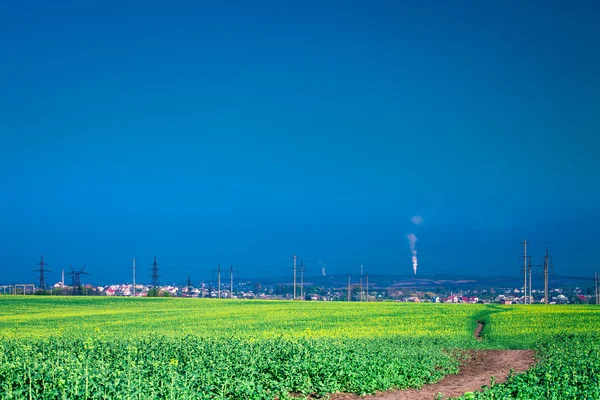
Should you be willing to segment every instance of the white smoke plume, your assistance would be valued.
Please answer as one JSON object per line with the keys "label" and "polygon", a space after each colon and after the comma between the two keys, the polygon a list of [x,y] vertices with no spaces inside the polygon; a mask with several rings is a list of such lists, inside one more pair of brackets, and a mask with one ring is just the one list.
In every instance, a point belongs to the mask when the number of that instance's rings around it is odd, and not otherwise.
{"label": "white smoke plume", "polygon": [[421,225],[424,221],[423,217],[418,215],[414,215],[416,216],[411,217],[411,220],[414,225]]}
{"label": "white smoke plume", "polygon": [[[417,268],[418,264],[416,247],[416,243],[418,240],[415,234],[410,233],[407,236],[410,245],[410,249],[412,253],[412,261],[414,274],[416,275]],[[415,215],[411,217],[411,222],[415,225],[421,225],[424,221],[423,217],[419,215]]]}
{"label": "white smoke plume", "polygon": [[417,236],[411,233],[407,235],[407,237],[409,241],[410,249],[412,253],[412,261],[414,274],[416,275],[417,268],[418,264],[416,246],[416,242],[418,241]]}
{"label": "white smoke plume", "polygon": [[325,276],[326,276],[325,265],[323,262],[324,261],[319,261],[319,262],[322,266],[322,275]]}

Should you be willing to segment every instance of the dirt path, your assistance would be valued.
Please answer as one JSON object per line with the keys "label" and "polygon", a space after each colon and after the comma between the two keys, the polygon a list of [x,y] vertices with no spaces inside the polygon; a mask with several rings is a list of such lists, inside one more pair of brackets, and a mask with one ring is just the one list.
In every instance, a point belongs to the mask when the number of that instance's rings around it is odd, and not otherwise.
{"label": "dirt path", "polygon": [[[482,386],[490,384],[490,378],[495,376],[495,383],[505,382],[511,368],[516,374],[527,370],[535,363],[533,350],[489,350],[473,352],[472,357],[461,367],[459,375],[449,375],[436,384],[425,385],[421,390],[400,390],[383,392],[370,396],[360,396],[348,394],[339,394],[332,396],[332,400],[347,400],[366,399],[389,400],[435,400],[438,393],[442,393],[444,398],[460,396],[467,392],[480,390]],[[481,340],[480,334],[485,326],[479,322],[474,334],[477,340]]]}
{"label": "dirt path", "polygon": [[484,327],[484,324],[478,321],[477,323],[477,327],[474,333],[475,338],[479,341],[482,339],[480,335]]}
{"label": "dirt path", "polygon": [[333,400],[373,399],[381,400],[433,400],[438,393],[443,393],[443,398],[460,396],[467,392],[480,390],[482,385],[490,385],[490,377],[495,376],[497,384],[505,381],[511,368],[517,373],[525,371],[534,364],[534,352],[527,350],[489,350],[476,352],[473,357],[462,367],[458,375],[449,375],[441,381],[435,384],[425,385],[421,390],[408,390],[383,392],[370,396],[361,396],[345,394],[339,394],[332,396]]}

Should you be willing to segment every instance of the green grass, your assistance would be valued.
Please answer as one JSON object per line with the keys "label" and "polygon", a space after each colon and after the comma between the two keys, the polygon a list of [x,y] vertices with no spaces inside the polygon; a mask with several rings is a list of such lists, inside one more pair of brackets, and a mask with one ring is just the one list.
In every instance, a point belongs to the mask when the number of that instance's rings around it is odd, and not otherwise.
{"label": "green grass", "polygon": [[100,329],[104,334],[133,336],[152,333],[170,336],[190,335],[208,337],[241,337],[268,338],[276,336],[322,338],[427,337],[446,337],[468,342],[475,326],[471,317],[475,311],[484,311],[485,307],[478,305],[459,306],[427,304],[372,303],[264,301],[239,301],[207,299],[156,298],[60,297],[0,297],[0,332],[7,337],[48,337],[67,332],[85,335]]}
{"label": "green grass", "polygon": [[[161,298],[26,297],[0,296],[0,398],[5,399],[135,399],[187,399],[206,398],[271,399],[302,395],[323,395],[336,392],[368,393],[391,388],[419,387],[456,371],[466,349],[497,348],[535,348],[541,361],[537,369],[511,379],[506,385],[514,385],[514,379],[529,379],[510,389],[519,398],[547,398],[558,375],[551,373],[558,363],[571,366],[570,375],[578,378],[565,384],[561,391],[573,390],[574,396],[593,393],[593,369],[584,369],[582,361],[598,355],[598,347],[588,347],[598,338],[592,334],[600,325],[600,309],[592,306],[512,306],[380,303],[250,301]],[[496,385],[480,395],[484,398],[507,398],[504,386]],[[532,392],[528,386],[542,375],[547,383],[546,392]],[[477,343],[472,334],[478,320],[485,321],[484,340]],[[572,357],[565,357],[567,347]],[[566,338],[564,332],[574,332]]]}
{"label": "green grass", "polygon": [[486,322],[485,335],[487,343],[494,346],[536,350],[538,363],[530,370],[522,374],[511,376],[506,383],[490,386],[483,391],[472,396],[464,396],[463,399],[518,399],[527,400],[600,399],[600,307],[572,305],[566,306],[538,306],[522,306],[510,308],[497,308],[481,318]]}

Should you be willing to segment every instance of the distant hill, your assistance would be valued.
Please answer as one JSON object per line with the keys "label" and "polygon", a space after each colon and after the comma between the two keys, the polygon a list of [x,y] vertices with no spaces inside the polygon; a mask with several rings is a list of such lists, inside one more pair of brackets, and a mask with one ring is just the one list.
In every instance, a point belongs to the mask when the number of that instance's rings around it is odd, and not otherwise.
{"label": "distant hill", "polygon": [[[374,288],[405,287],[434,288],[460,288],[464,289],[485,287],[512,288],[518,288],[523,286],[523,276],[500,277],[462,276],[448,274],[422,275],[369,274],[369,286]],[[324,287],[345,287],[348,283],[348,275],[327,275],[325,276],[304,276],[304,282],[306,286],[314,285]],[[570,276],[551,276],[549,280],[549,286],[563,288],[578,287],[585,288],[593,285],[593,278]],[[277,277],[249,279],[254,282],[259,281],[263,286],[272,285],[292,286],[293,282],[292,277]],[[543,288],[543,278],[533,276],[533,289]],[[350,275],[351,284],[359,284],[361,275]],[[366,276],[362,275],[364,285],[366,282]],[[298,278],[297,283],[301,283]]]}

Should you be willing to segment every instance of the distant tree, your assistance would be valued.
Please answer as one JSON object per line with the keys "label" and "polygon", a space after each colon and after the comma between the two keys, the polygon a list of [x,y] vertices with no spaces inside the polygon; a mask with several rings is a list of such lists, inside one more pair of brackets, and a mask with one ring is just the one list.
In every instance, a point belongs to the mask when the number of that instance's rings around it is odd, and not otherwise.
{"label": "distant tree", "polygon": [[314,285],[306,288],[305,291],[306,295],[310,295],[317,294],[319,293],[319,289],[321,289],[317,286],[315,286]]}
{"label": "distant tree", "polygon": [[77,296],[81,295],[85,295],[84,288],[83,286],[75,286],[77,287],[73,287],[71,291],[71,294]]}
{"label": "distant tree", "polygon": [[254,293],[257,294],[261,292],[262,287],[260,283],[261,282],[256,282],[254,286]]}
{"label": "distant tree", "polygon": [[171,293],[169,291],[163,290],[165,291],[161,291],[162,298],[163,297],[171,297]]}
{"label": "distant tree", "polygon": [[360,286],[358,285],[354,285],[351,289],[351,300],[359,301],[360,299]]}
{"label": "distant tree", "polygon": [[159,288],[150,288],[147,293],[147,297],[158,297],[159,293]]}
{"label": "distant tree", "polygon": [[275,294],[278,295],[284,295],[293,293],[293,288],[294,287],[290,286],[277,285],[275,289]]}

